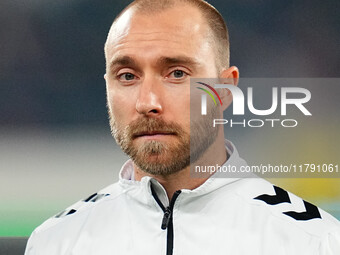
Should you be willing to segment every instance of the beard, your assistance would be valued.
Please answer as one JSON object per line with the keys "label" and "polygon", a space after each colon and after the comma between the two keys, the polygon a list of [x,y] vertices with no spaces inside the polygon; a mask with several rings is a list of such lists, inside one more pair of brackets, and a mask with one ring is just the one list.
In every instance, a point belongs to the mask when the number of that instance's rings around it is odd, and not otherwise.
{"label": "beard", "polygon": [[[190,121],[190,133],[186,132],[180,125],[174,122],[167,122],[160,118],[142,116],[121,129],[115,119],[109,111],[110,126],[112,135],[121,148],[133,161],[141,170],[149,174],[159,176],[168,176],[184,169],[198,160],[216,139],[218,133],[218,129],[212,126],[213,119],[218,118],[219,114],[217,107],[211,107],[210,113],[204,117],[200,115],[199,119]],[[136,140],[141,133],[147,133],[154,132],[171,134],[172,138],[166,141],[154,140],[139,141],[139,146]]]}

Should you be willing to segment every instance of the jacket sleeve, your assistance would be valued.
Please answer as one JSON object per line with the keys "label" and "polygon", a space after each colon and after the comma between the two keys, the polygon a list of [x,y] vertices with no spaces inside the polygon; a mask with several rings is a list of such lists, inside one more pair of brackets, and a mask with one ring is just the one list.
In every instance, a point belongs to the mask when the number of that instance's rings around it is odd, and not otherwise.
{"label": "jacket sleeve", "polygon": [[320,250],[319,254],[322,255],[339,255],[340,253],[340,229],[337,229],[337,230],[333,232],[328,234],[323,240],[320,246]]}
{"label": "jacket sleeve", "polygon": [[37,255],[37,252],[36,254],[34,247],[35,239],[36,235],[35,237],[35,232],[33,232],[29,238],[26,246],[25,253],[24,255]]}

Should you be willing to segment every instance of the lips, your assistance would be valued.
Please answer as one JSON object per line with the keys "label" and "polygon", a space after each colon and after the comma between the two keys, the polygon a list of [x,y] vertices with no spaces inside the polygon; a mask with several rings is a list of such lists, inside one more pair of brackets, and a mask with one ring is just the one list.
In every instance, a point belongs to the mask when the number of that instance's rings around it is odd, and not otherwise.
{"label": "lips", "polygon": [[165,135],[174,135],[176,134],[172,132],[162,131],[143,131],[145,132],[140,132],[133,135],[134,139],[135,138],[146,136],[150,136]]}

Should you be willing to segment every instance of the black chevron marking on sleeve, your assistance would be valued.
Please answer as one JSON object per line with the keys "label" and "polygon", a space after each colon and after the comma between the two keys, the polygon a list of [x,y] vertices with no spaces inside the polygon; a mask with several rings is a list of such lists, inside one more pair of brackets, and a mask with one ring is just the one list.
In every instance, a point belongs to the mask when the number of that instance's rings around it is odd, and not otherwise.
{"label": "black chevron marking on sleeve", "polygon": [[75,213],[77,210],[73,209],[72,209],[65,215],[70,215]]}
{"label": "black chevron marking on sleeve", "polygon": [[303,201],[305,206],[306,210],[305,212],[297,212],[293,211],[283,212],[283,214],[287,215],[295,219],[296,220],[304,221],[318,218],[322,218],[318,209],[316,206],[306,201]]}
{"label": "black chevron marking on sleeve", "polygon": [[261,200],[270,205],[274,205],[282,203],[291,203],[289,196],[287,192],[281,188],[274,186],[273,185],[276,194],[275,195],[271,195],[265,194],[255,197],[254,199]]}
{"label": "black chevron marking on sleeve", "polygon": [[93,194],[84,200],[84,202],[88,202],[92,199],[97,196],[97,193],[95,193]]}
{"label": "black chevron marking on sleeve", "polygon": [[[99,194],[95,193],[93,194],[84,200],[81,200],[86,203],[90,202],[94,202],[93,203],[98,201],[105,197],[109,196],[111,194]],[[54,216],[56,218],[60,218],[64,217],[68,215],[74,214],[74,213],[78,211],[76,209],[73,209],[69,210],[65,210],[61,212]]]}
{"label": "black chevron marking on sleeve", "polygon": [[65,210],[61,212],[56,215],[55,214],[55,218],[60,218],[65,215],[66,211],[67,210]]}
{"label": "black chevron marking on sleeve", "polygon": [[86,202],[96,202],[107,196],[111,195],[109,194],[100,194],[94,193],[96,194],[93,194],[86,199],[82,201]]}
{"label": "black chevron marking on sleeve", "polygon": [[96,202],[100,200],[109,194],[99,194],[96,196],[92,199],[91,198],[91,202]]}
{"label": "black chevron marking on sleeve", "polygon": [[73,209],[69,210],[65,210],[61,212],[56,215],[55,214],[55,218],[60,218],[64,217],[68,215],[74,214],[77,210]]}

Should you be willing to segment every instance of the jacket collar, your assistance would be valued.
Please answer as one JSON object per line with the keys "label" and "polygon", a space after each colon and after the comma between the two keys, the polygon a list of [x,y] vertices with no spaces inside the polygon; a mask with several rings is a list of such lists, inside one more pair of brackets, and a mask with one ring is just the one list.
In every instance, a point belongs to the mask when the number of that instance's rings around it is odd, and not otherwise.
{"label": "jacket collar", "polygon": [[[152,185],[163,205],[168,205],[169,201],[165,190],[161,184],[155,179],[149,176],[145,176],[139,181],[134,181],[134,174],[133,163],[130,158],[123,166],[119,174],[119,185],[123,188],[124,192],[128,193],[131,197],[136,199],[143,203],[148,203],[153,199],[150,187]],[[200,196],[211,192],[221,187],[235,182],[240,180],[241,178],[238,174],[233,177],[222,172],[218,172],[213,175],[197,188],[192,190],[182,189],[182,194],[186,194],[185,196],[195,197],[196,196]],[[247,164],[239,155],[237,150],[232,142],[225,140],[225,145],[228,152],[229,157],[223,166],[234,166],[239,167]],[[244,177],[249,177],[249,175],[245,175]]]}
{"label": "jacket collar", "polygon": [[[161,184],[155,179],[149,176],[145,176],[139,181],[134,181],[134,172],[133,163],[130,158],[123,166],[119,174],[119,183],[125,192],[130,194],[134,198],[146,203],[150,202],[153,198],[151,192],[150,186],[152,185],[158,196],[163,204],[166,205],[169,203],[165,190]],[[232,183],[241,179],[239,175],[235,176],[235,178],[230,178],[226,173],[220,172],[214,174],[208,179],[200,186],[194,190],[182,189],[182,194],[186,194],[193,197],[203,195],[211,192],[221,187]],[[239,167],[247,164],[239,155],[237,150],[231,141],[225,140],[225,145],[228,152],[229,157],[223,166],[227,166],[229,165]],[[250,177],[248,176],[242,176],[245,177]]]}

